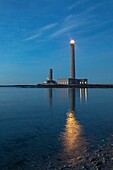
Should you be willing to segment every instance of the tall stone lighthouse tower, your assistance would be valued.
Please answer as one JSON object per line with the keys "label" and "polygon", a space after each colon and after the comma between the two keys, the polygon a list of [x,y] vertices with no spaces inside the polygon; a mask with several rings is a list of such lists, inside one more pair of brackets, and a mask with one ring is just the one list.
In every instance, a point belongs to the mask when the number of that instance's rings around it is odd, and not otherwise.
{"label": "tall stone lighthouse tower", "polygon": [[71,40],[70,43],[70,77],[71,79],[75,79],[75,55],[74,44],[75,44],[74,40]]}

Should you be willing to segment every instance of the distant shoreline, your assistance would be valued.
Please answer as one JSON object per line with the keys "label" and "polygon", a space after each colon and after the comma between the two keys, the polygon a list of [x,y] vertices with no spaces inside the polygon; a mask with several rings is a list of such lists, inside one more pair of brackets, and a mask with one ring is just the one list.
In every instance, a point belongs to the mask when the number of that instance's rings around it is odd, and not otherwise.
{"label": "distant shoreline", "polygon": [[68,85],[59,85],[61,84],[55,85],[50,85],[39,84],[35,85],[0,85],[0,87],[10,87],[25,88],[113,88],[113,84],[86,84],[80,85],[82,84],[78,84],[74,85],[76,84]]}

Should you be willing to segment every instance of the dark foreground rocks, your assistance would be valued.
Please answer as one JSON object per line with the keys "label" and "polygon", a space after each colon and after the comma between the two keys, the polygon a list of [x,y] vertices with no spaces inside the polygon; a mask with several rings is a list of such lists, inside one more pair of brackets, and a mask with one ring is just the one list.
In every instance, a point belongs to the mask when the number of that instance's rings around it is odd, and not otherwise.
{"label": "dark foreground rocks", "polygon": [[52,161],[49,162],[46,168],[46,169],[51,170],[64,170],[62,169],[67,170],[113,170],[113,146],[112,141],[109,141],[109,142],[103,145],[104,146],[99,146],[98,149],[92,152],[86,154],[85,156],[79,157],[75,159],[73,157],[73,162],[69,163],[69,160],[65,160],[60,158],[56,158],[56,160]]}
{"label": "dark foreground rocks", "polygon": [[[72,153],[71,157],[68,157],[64,154],[62,157],[62,153],[59,154],[54,157],[50,156],[41,158],[36,158],[36,155],[33,155],[32,153],[20,155],[20,158],[16,151],[16,155],[18,156],[13,157],[10,161],[9,159],[9,164],[5,165],[4,164],[1,168],[0,166],[0,170],[113,170],[113,140],[108,140],[108,141],[104,143],[104,141],[102,145],[99,145],[97,150],[92,149],[92,151],[88,149],[86,151],[86,148],[83,148],[83,150],[85,154],[81,156],[77,156],[75,157]],[[76,153],[76,150],[75,151]]]}

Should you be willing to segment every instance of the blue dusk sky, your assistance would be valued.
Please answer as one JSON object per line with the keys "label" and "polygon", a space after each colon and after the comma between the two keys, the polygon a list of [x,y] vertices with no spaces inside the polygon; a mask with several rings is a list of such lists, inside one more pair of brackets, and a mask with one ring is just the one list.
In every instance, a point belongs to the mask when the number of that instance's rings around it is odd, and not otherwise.
{"label": "blue dusk sky", "polygon": [[90,83],[113,83],[113,0],[0,0],[0,84],[35,84],[43,82],[48,76],[48,72],[49,68],[52,68],[54,72],[54,79],[60,78],[64,78],[69,77],[70,65],[70,47],[69,43],[71,39],[74,39],[76,44],[75,50],[76,60],[76,78],[88,78]]}

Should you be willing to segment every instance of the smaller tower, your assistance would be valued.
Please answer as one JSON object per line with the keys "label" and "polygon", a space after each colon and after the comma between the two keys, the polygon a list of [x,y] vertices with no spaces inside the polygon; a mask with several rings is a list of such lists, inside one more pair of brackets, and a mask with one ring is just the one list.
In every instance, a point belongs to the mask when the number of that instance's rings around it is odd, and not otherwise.
{"label": "smaller tower", "polygon": [[52,69],[49,69],[49,77],[48,77],[50,82],[51,81],[53,80],[53,76],[52,73],[53,73]]}
{"label": "smaller tower", "polygon": [[49,69],[49,74],[46,81],[44,81],[44,84],[49,85],[56,85],[57,83],[57,82],[53,80],[53,70],[51,69]]}

